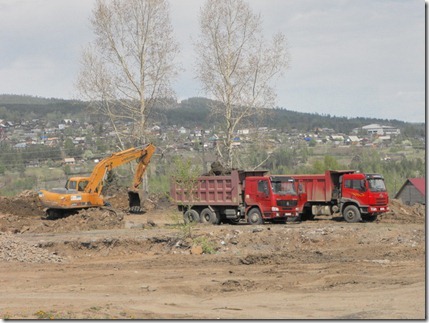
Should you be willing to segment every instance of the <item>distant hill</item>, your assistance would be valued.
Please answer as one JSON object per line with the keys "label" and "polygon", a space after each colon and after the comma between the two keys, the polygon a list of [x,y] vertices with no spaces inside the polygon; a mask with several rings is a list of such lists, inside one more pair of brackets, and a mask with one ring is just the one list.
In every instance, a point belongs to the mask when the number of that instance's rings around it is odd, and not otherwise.
{"label": "distant hill", "polygon": [[68,100],[53,98],[46,98],[34,96],[26,95],[1,94],[0,95],[0,105],[5,104],[17,104],[21,105],[26,104],[36,105],[45,104],[59,103],[67,101]]}
{"label": "distant hill", "polygon": [[[400,128],[402,133],[406,133],[410,136],[425,136],[425,124],[408,123],[403,121],[360,117],[356,118],[339,117],[314,113],[297,112],[281,108],[268,110],[263,118],[247,120],[242,127],[266,127],[284,130],[296,129],[303,132],[312,131],[317,128],[329,128],[341,133],[349,133],[352,129],[375,123]],[[32,96],[3,94],[0,98],[0,119],[9,119],[14,121],[35,118],[43,119],[48,113],[58,118],[68,118],[84,120],[88,120],[87,103],[83,101],[36,97]],[[214,102],[206,98],[195,97],[184,100],[179,103],[173,100],[168,101],[168,106],[157,106],[150,115],[149,119],[152,123],[167,126],[202,127],[209,129],[219,124],[219,118],[214,116],[210,112],[210,105]],[[98,121],[101,115],[96,115]]]}

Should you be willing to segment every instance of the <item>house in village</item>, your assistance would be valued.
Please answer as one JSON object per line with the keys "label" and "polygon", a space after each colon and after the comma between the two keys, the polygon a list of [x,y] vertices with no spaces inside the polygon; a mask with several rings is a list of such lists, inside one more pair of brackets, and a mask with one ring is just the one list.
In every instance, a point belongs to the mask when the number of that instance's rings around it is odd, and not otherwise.
{"label": "house in village", "polygon": [[399,135],[400,133],[400,129],[393,127],[389,126],[385,126],[378,124],[369,124],[371,125],[364,126],[360,128],[354,128],[352,132],[356,134],[360,132],[361,131],[367,134],[372,135],[377,135],[381,136],[386,135]]}
{"label": "house in village", "polygon": [[417,203],[425,204],[425,178],[411,178],[406,180],[406,181],[395,196],[394,198],[401,200],[403,204],[409,205],[413,205]]}
{"label": "house in village", "polygon": [[75,165],[76,162],[74,157],[69,157],[71,158],[64,158],[64,164],[67,165]]}
{"label": "house in village", "polygon": [[357,136],[347,136],[344,141],[347,145],[356,145],[360,143],[361,139]]}

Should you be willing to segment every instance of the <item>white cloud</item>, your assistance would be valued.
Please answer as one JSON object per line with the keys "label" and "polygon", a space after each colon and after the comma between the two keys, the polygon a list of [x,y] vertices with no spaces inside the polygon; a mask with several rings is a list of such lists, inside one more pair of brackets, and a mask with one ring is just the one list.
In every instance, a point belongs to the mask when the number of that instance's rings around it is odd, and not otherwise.
{"label": "white cloud", "polygon": [[[297,111],[312,112],[343,116],[363,116],[421,122],[425,114],[425,3],[419,0],[396,1],[392,0],[247,0],[251,7],[262,15],[264,30],[268,38],[278,31],[283,32],[287,38],[291,57],[291,65],[277,85],[278,97],[278,106]],[[14,93],[53,97],[72,98],[74,91],[73,85],[79,69],[79,60],[82,48],[93,38],[89,20],[95,0],[0,0],[0,93]],[[184,98],[203,95],[194,74],[195,56],[191,42],[198,36],[198,14],[204,0],[170,0],[171,19],[182,50],[179,60],[184,69],[174,84],[178,97]]]}

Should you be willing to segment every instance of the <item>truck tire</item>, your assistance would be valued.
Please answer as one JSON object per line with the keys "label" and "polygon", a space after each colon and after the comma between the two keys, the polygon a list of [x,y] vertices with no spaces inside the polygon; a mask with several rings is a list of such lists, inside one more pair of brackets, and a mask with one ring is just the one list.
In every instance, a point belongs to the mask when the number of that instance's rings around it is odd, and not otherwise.
{"label": "truck tire", "polygon": [[208,208],[205,208],[201,211],[200,216],[200,222],[206,224],[219,224],[220,220],[218,216],[215,212]]}
{"label": "truck tire", "polygon": [[354,223],[358,222],[362,220],[361,215],[359,210],[356,206],[352,205],[348,205],[343,211],[343,216],[346,221],[350,223]]}
{"label": "truck tire", "polygon": [[313,214],[312,213],[311,208],[307,207],[303,209],[303,212],[301,216],[301,220],[303,221],[314,220],[315,215]]}
{"label": "truck tire", "polygon": [[192,209],[188,209],[183,215],[185,224],[192,223],[197,223],[201,220],[200,219],[198,212]]}
{"label": "truck tire", "polygon": [[262,224],[263,222],[262,215],[261,217],[261,213],[258,208],[254,208],[250,210],[247,216],[248,220],[248,223],[254,225]]}

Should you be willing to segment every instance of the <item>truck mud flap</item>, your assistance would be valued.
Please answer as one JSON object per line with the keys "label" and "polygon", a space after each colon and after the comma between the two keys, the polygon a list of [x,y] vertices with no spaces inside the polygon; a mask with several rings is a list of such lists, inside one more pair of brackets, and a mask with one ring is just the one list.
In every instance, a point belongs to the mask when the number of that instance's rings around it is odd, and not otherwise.
{"label": "truck mud flap", "polygon": [[128,191],[129,205],[129,209],[130,213],[142,213],[141,207],[141,203],[140,198],[138,192]]}

